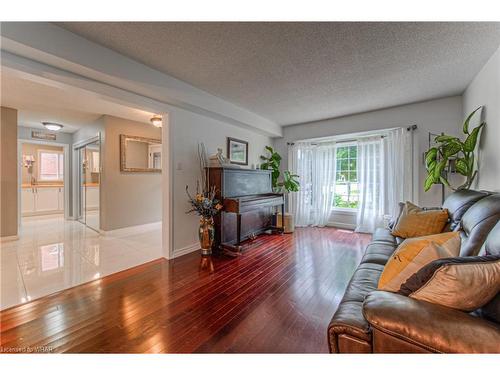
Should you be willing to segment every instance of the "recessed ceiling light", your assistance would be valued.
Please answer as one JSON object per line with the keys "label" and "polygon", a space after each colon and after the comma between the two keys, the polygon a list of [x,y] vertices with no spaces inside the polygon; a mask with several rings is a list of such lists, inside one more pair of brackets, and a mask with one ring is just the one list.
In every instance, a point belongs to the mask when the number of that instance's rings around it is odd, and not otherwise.
{"label": "recessed ceiling light", "polygon": [[55,123],[49,122],[42,122],[43,126],[47,129],[51,131],[58,131],[62,129],[63,127],[63,125]]}
{"label": "recessed ceiling light", "polygon": [[162,127],[162,116],[160,115],[154,115],[150,120],[153,125],[154,126],[159,128]]}

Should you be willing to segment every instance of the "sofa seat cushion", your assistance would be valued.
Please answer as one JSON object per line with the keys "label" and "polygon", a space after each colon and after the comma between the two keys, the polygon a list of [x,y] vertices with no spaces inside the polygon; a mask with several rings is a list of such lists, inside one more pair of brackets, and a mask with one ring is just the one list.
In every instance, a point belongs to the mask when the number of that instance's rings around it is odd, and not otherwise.
{"label": "sofa seat cushion", "polygon": [[354,301],[363,302],[366,296],[372,291],[377,289],[378,282],[384,268],[384,265],[366,263],[365,264],[361,264],[355,272],[349,283],[345,293],[342,299],[342,302],[348,301],[350,302]]}
{"label": "sofa seat cushion", "polygon": [[396,244],[391,244],[384,242],[374,242],[369,244],[361,261],[361,264],[372,263],[381,265],[385,265],[390,258],[394,252],[396,248]]}

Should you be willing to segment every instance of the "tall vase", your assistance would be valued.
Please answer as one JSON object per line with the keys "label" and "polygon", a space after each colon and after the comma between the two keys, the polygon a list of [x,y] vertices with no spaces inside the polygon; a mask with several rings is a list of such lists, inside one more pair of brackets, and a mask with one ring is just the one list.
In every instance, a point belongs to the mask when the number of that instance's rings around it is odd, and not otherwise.
{"label": "tall vase", "polygon": [[207,218],[201,217],[200,220],[199,232],[199,236],[201,251],[202,255],[210,255],[212,252],[212,247],[214,239],[215,230],[214,229],[214,223],[213,218]]}

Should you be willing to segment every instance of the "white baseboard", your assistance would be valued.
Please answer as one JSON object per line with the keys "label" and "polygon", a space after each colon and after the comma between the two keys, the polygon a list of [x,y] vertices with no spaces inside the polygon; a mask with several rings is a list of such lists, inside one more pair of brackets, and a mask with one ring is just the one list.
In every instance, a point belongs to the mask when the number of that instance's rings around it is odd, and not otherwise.
{"label": "white baseboard", "polygon": [[339,222],[328,222],[327,225],[329,227],[334,227],[342,229],[353,230],[356,228],[356,225],[343,223]]}
{"label": "white baseboard", "polygon": [[19,237],[18,235],[15,235],[11,236],[6,236],[0,237],[0,243],[10,242],[11,241],[15,241],[19,239]]}
{"label": "white baseboard", "polygon": [[159,229],[161,230],[162,226],[162,221],[155,222],[127,227],[106,231],[101,229],[99,232],[104,235],[108,236],[121,236],[139,234],[147,231]]}
{"label": "white baseboard", "polygon": [[175,249],[173,253],[173,258],[175,258],[191,253],[195,251],[199,251],[200,249],[200,245],[197,241],[197,243],[195,243],[179,249]]}

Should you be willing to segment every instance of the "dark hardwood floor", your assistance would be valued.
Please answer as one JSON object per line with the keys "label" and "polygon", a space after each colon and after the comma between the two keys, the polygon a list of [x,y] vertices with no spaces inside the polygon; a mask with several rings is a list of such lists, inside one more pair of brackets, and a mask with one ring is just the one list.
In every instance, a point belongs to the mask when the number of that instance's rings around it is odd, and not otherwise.
{"label": "dark hardwood floor", "polygon": [[327,352],[326,327],[371,236],[331,228],[298,229],[293,235],[263,235],[253,242],[244,246],[245,252],[239,258],[213,257],[213,273],[208,264],[200,264],[200,254],[194,253],[169,261],[159,260],[36,300],[1,312],[0,344],[4,353],[10,349],[61,352],[153,353],[164,352],[215,352],[256,353]]}

